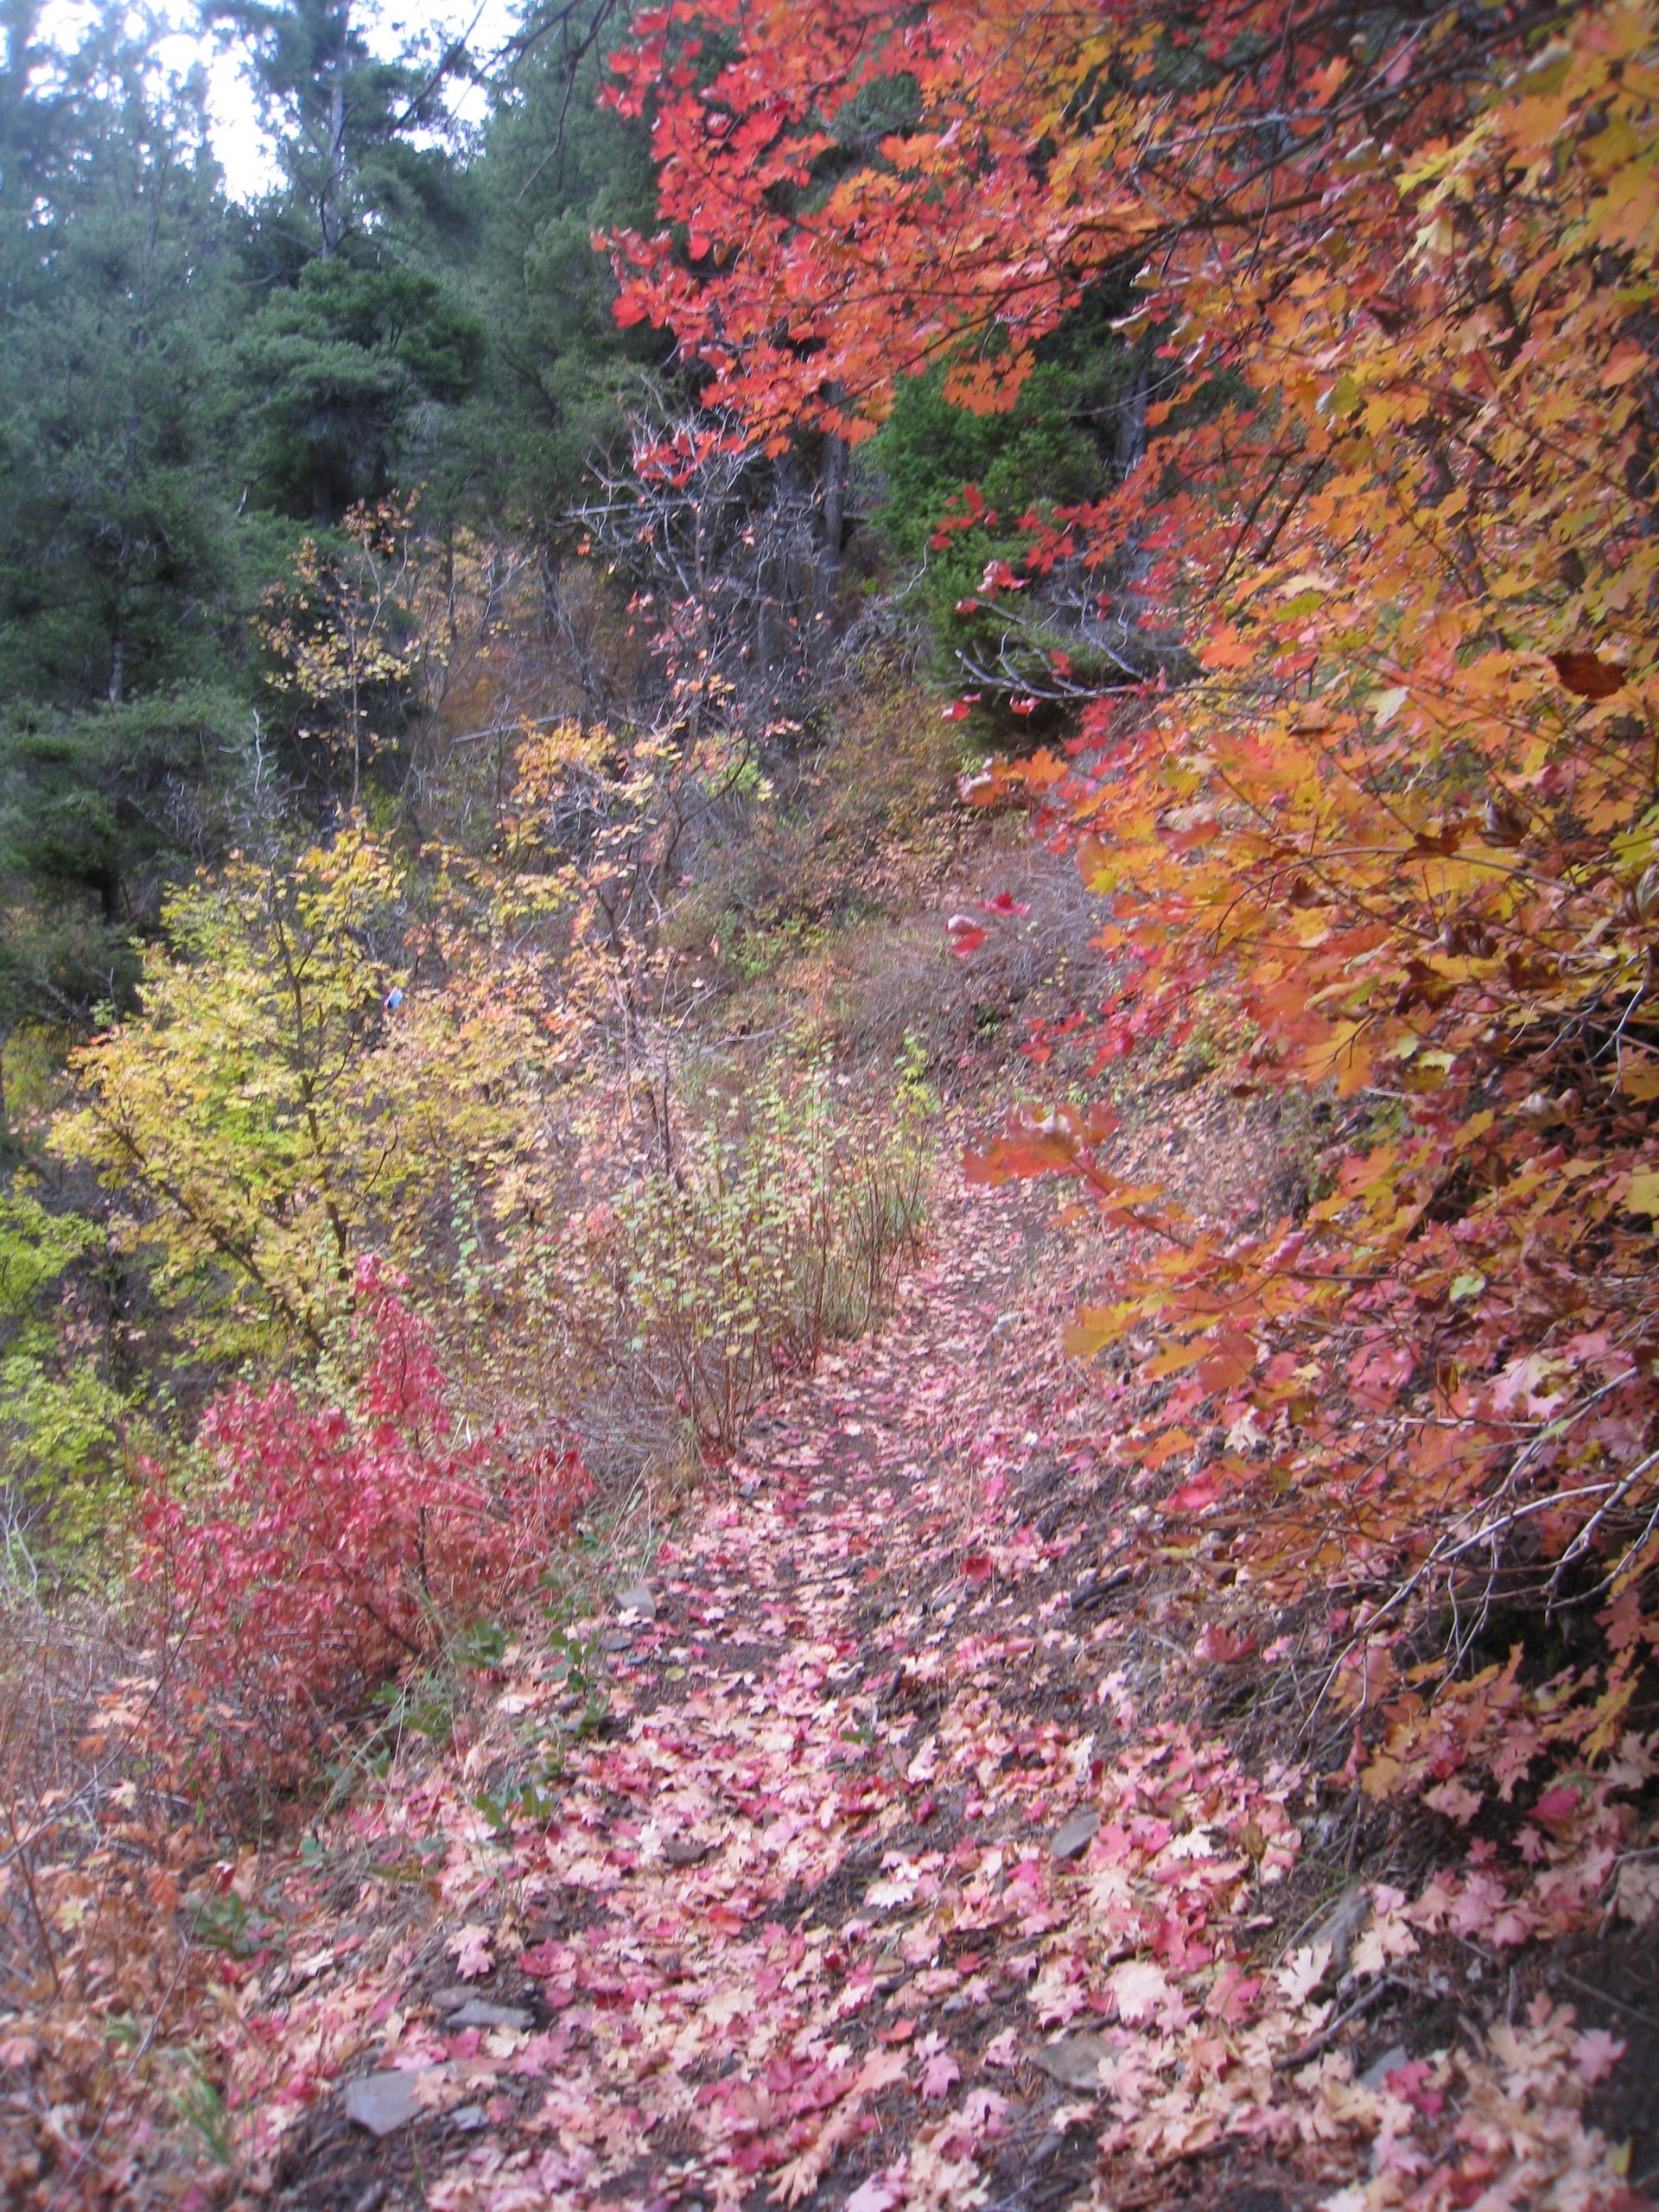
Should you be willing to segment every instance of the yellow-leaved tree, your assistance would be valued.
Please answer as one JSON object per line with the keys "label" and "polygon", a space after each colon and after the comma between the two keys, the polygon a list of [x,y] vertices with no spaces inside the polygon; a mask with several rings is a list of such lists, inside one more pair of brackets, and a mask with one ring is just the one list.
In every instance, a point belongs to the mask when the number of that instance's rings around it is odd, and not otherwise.
{"label": "yellow-leaved tree", "polygon": [[461,1185],[500,1217],[524,1200],[524,1179],[538,1142],[540,1086],[548,1033],[533,963],[503,954],[488,881],[448,861],[420,874],[384,839],[354,819],[327,845],[315,845],[288,864],[237,856],[220,875],[200,875],[174,895],[164,913],[168,944],[147,954],[137,1012],[74,1055],[79,1103],[56,1122],[52,1143],[61,1157],[89,1165],[126,1203],[128,1239],[160,1246],[162,1287],[190,1297],[208,1349],[223,1351],[288,1339],[320,1348],[330,1317],[348,1302],[356,1260],[373,1249],[413,1262]]}

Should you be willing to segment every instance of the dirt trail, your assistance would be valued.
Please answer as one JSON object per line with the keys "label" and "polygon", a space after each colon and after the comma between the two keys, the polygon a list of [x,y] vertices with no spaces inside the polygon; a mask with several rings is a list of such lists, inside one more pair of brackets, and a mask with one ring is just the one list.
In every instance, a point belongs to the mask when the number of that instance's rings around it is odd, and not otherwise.
{"label": "dirt trail", "polygon": [[[1111,1566],[1111,1488],[1096,1483],[1078,1408],[1069,1432],[1052,1319],[1028,1280],[1039,1202],[973,1192],[946,1166],[929,1245],[888,1327],[780,1395],[660,1551],[645,1599],[592,1624],[611,1651],[603,1730],[548,1762],[581,1694],[561,1655],[528,1639],[503,1662],[493,1708],[464,1749],[405,1762],[286,1868],[260,1870],[269,1947],[243,1989],[232,2078],[270,2202],[323,2212],[793,2204],[885,2212],[899,2206],[1224,2203],[1246,2212],[1312,2204],[1359,2164],[1393,2102],[1319,2041],[1334,2006],[1313,1966],[1281,1983],[1255,1967],[1286,1906],[1306,1809],[1289,1768],[1252,1776],[1228,1750],[1141,1708],[1150,1682],[1185,1658]],[[379,2138],[347,2113],[363,2098],[391,2125]]]}

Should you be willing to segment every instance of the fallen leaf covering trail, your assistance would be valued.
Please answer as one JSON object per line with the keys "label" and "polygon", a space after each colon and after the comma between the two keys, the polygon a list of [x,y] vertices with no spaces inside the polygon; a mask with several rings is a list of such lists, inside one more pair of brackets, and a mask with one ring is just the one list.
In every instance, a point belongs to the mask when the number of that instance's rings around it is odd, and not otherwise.
{"label": "fallen leaf covering trail", "polygon": [[[1360,2082],[1341,2018],[1432,1940],[1405,1893],[1377,1886],[1351,1952],[1285,1919],[1313,1801],[1308,1776],[1284,1761],[1251,1767],[1154,1694],[1169,1634],[1133,1581],[1101,1605],[1101,1514],[1084,1510],[1095,1453],[1082,1416],[1057,1435],[1054,1332],[1020,1294],[1032,1214],[944,1174],[931,1246],[888,1328],[783,1395],[696,1505],[610,1625],[609,1714],[601,1735],[571,1744],[569,1656],[528,1636],[506,1654],[488,1719],[448,1754],[410,1755],[295,1859],[237,1875],[269,1917],[269,1938],[235,1994],[229,2078],[259,2194],[316,2209],[423,2202],[439,2212],[778,2203],[884,2212],[903,2206],[1202,2203],[1612,2207],[1630,2200],[1578,2109],[1618,2049],[1543,1998],[1480,2052],[1420,2053]],[[346,2083],[359,2110],[388,2118],[384,2145],[341,2102]]]}

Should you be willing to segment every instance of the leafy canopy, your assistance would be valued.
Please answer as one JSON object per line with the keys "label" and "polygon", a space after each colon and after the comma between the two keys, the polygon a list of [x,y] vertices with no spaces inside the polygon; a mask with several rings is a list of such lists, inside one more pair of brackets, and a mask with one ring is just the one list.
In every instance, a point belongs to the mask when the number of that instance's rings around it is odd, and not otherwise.
{"label": "leafy canopy", "polygon": [[[1170,1505],[1210,1514],[1230,1555],[1289,1589],[1318,1574],[1399,1592],[1450,1585],[1459,1656],[1498,1593],[1601,1606],[1655,1565],[1650,1260],[1659,1042],[1649,996],[1659,891],[1650,409],[1659,190],[1659,21],[1650,3],[1290,12],[1257,1],[1082,14],[1054,5],[673,0],[639,16],[615,97],[652,125],[662,226],[619,240],[623,315],[667,324],[708,377],[708,397],[780,444],[805,419],[859,441],[891,416],[904,378],[937,367],[948,399],[993,413],[1016,404],[1044,341],[1102,286],[1136,273],[1130,329],[1162,327],[1168,380],[1147,410],[1147,449],[1119,486],[1029,523],[1024,558],[987,571],[983,592],[1043,643],[1034,608],[1063,594],[1133,620],[1145,658],[1094,683],[1065,751],[978,779],[972,797],[1022,791],[1114,906],[1104,936],[1124,979],[1098,1030],[1103,1059],[1147,1038],[1177,1043],[1205,1006],[1249,1084],[1328,1084],[1353,1104],[1312,1212],[1238,1236],[1199,1232],[1113,1178],[1107,1140],[1054,1119],[1018,1125],[977,1172],[1080,1174],[1119,1220],[1157,1231],[1119,1298],[1079,1325],[1080,1351],[1158,1328],[1172,1393],[1139,1443],[1148,1465],[1192,1469]],[[918,98],[849,164],[837,120],[903,73]],[[1077,696],[1070,653],[1035,669],[1027,706]]]}

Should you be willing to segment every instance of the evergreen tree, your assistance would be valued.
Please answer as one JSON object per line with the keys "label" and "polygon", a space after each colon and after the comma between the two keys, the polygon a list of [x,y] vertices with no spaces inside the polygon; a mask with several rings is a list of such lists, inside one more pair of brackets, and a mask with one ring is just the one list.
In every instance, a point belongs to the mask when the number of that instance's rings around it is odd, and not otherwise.
{"label": "evergreen tree", "polygon": [[619,329],[612,313],[617,289],[607,257],[593,245],[595,234],[652,221],[656,200],[648,135],[642,125],[598,105],[607,0],[573,11],[566,0],[530,0],[505,67],[493,87],[491,115],[470,177],[480,239],[476,300],[491,339],[486,377],[467,426],[480,492],[545,547],[558,540],[567,512],[583,497],[588,472],[596,454],[626,455],[624,400],[644,366],[665,366],[671,350],[658,331]]}
{"label": "evergreen tree", "polygon": [[325,527],[352,505],[423,473],[423,461],[452,427],[446,415],[474,389],[483,351],[484,332],[433,263],[467,220],[461,177],[447,148],[424,141],[444,126],[443,82],[465,60],[460,47],[386,61],[370,50],[353,0],[222,0],[213,18],[246,48],[250,74],[279,143],[283,181],[253,213],[246,262],[261,298],[244,338],[241,358],[256,418],[251,453],[259,496]]}
{"label": "evergreen tree", "polygon": [[213,844],[214,820],[245,745],[248,719],[228,680],[240,593],[235,504],[217,426],[224,414],[231,312],[224,206],[205,137],[200,81],[168,98],[154,92],[143,46],[105,26],[67,61],[42,49],[27,0],[14,0],[5,25],[9,67],[0,103],[0,276],[8,305],[6,346],[0,353],[0,894],[7,908],[9,996],[58,1005],[108,994],[124,970],[125,938],[153,918],[163,879]]}

